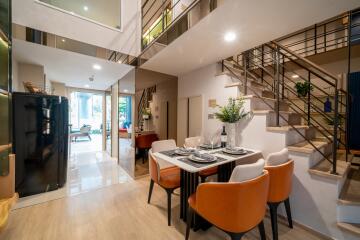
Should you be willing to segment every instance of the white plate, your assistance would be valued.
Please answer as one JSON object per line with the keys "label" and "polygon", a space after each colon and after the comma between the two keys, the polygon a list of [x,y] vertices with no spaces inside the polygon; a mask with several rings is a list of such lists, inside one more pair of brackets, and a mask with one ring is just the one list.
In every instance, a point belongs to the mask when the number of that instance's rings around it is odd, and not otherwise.
{"label": "white plate", "polygon": [[217,159],[217,157],[215,156],[211,156],[214,157],[210,160],[208,159],[204,159],[197,157],[193,156],[195,155],[190,155],[189,158],[191,161],[202,163],[211,163],[216,161]]}
{"label": "white plate", "polygon": [[243,155],[247,153],[247,151],[241,148],[235,148],[234,150],[226,149],[226,148],[222,151],[225,153],[235,155]]}
{"label": "white plate", "polygon": [[174,152],[179,155],[184,156],[188,156],[194,153],[192,150],[192,152],[190,151],[183,151],[180,149],[176,149]]}

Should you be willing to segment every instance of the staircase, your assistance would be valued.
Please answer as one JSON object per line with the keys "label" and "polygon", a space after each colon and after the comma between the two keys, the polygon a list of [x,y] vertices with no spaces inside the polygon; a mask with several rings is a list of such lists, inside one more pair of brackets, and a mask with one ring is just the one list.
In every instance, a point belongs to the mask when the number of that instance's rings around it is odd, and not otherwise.
{"label": "staircase", "polygon": [[156,93],[156,85],[145,89],[144,89],[141,97],[139,102],[138,109],[138,127],[143,126],[143,113],[145,112],[146,108],[149,108],[151,102],[153,97],[153,94]]}
{"label": "staircase", "polygon": [[[353,157],[348,150],[346,136],[346,125],[347,93],[339,87],[337,78],[312,62],[276,42],[272,42],[254,48],[238,55],[222,61],[222,74],[228,75],[230,82],[224,87],[238,87],[240,95],[246,100],[246,108],[252,111],[252,118],[243,127],[240,140],[242,146],[247,147],[256,146],[264,150],[264,155],[287,146],[291,157],[295,162],[295,172],[294,187],[292,197],[294,217],[298,222],[326,235],[330,235],[337,239],[360,239],[360,171],[358,165],[352,164]],[[312,86],[313,90],[303,97],[298,95],[294,87],[297,81],[305,82]],[[333,104],[331,113],[324,111],[323,104],[327,98],[332,100]],[[262,136],[262,141],[254,140],[254,135]],[[265,130],[259,129],[261,125],[265,126]]]}

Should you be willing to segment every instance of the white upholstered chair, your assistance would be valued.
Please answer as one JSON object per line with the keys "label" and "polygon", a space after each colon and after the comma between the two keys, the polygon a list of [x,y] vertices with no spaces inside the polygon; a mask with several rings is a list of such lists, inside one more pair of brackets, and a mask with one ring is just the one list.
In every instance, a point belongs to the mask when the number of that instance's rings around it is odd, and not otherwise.
{"label": "white upholstered chair", "polygon": [[289,149],[285,148],[278,152],[272,153],[267,156],[265,169],[269,172],[270,180],[268,199],[267,200],[270,212],[272,227],[273,240],[278,240],[277,210],[278,206],[282,203],[284,203],[290,229],[293,228],[290,203],[289,197],[291,192],[292,186],[292,182],[294,166],[294,161],[289,158],[288,154],[288,150]]}
{"label": "white upholstered chair", "polygon": [[278,152],[272,153],[268,155],[265,161],[265,165],[268,166],[275,166],[280,165],[286,163],[289,159],[288,150],[289,149],[285,148],[284,149]]}
{"label": "white upholstered chair", "polygon": [[[167,151],[172,150],[177,148],[175,140],[171,139],[167,140],[164,140],[156,141],[152,143],[152,147],[149,152],[149,154],[155,153],[156,152]],[[175,166],[174,165],[166,161],[160,160],[162,159],[157,159],[160,169],[171,167]]]}
{"label": "white upholstered chair", "polygon": [[257,177],[263,174],[265,163],[264,159],[259,159],[257,162],[250,164],[239,165],[235,167],[231,175],[229,182],[241,182],[256,178]]}
{"label": "white upholstered chair", "polygon": [[202,142],[202,140],[201,136],[197,136],[193,137],[190,137],[185,139],[184,147],[189,148],[195,148],[199,146]]}
{"label": "white upholstered chair", "polygon": [[166,190],[167,194],[167,198],[168,206],[167,208],[168,212],[168,225],[171,226],[171,195],[175,189],[180,188],[180,169],[177,167],[167,162],[160,159],[156,159],[153,154],[153,152],[158,152],[171,150],[176,149],[176,144],[174,140],[163,140],[161,141],[156,141],[152,143],[152,148],[149,152],[149,162],[150,182],[148,199],[148,203],[150,203],[153,189],[155,183],[162,187],[162,188]]}

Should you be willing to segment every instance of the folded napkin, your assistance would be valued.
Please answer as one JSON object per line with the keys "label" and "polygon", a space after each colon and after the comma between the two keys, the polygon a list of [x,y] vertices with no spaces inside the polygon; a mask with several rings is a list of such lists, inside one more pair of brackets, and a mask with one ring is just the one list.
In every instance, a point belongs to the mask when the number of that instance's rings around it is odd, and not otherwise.
{"label": "folded napkin", "polygon": [[214,158],[214,156],[210,154],[207,153],[201,154],[197,152],[193,154],[195,155],[194,156],[198,158],[200,158],[206,160],[213,160]]}

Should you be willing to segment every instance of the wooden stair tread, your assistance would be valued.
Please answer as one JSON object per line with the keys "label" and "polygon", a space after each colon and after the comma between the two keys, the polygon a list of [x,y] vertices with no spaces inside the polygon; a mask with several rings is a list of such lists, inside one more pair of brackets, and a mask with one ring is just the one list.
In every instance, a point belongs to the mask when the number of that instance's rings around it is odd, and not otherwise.
{"label": "wooden stair tread", "polygon": [[[270,101],[277,101],[277,99],[264,97],[260,96],[252,95],[244,95],[243,98],[246,99],[256,98]],[[290,104],[287,100],[280,100],[281,104],[282,103]]]}
{"label": "wooden stair tread", "polygon": [[240,82],[234,82],[236,83],[231,83],[227,84],[224,86],[225,88],[236,87],[242,86],[242,83]]}
{"label": "wooden stair tread", "polygon": [[[304,142],[297,143],[293,145],[288,146],[288,150],[291,151],[307,153],[311,153],[315,151],[315,148],[307,141],[302,141]],[[310,141],[318,148],[320,148],[326,146],[328,143],[321,141]]]}
{"label": "wooden stair tread", "polygon": [[347,179],[343,187],[339,198],[339,202],[340,204],[349,205],[356,205],[360,206],[360,170],[356,168],[350,168],[349,173],[347,177]]}
{"label": "wooden stair tread", "polygon": [[269,131],[280,132],[287,132],[295,129],[292,128],[295,127],[297,129],[309,129],[309,126],[305,125],[294,125],[293,127],[291,126],[285,126],[273,127],[269,127],[265,128]]}
{"label": "wooden stair tread", "polygon": [[[253,114],[266,114],[275,113],[275,111],[273,110],[252,110]],[[293,115],[297,115],[299,114],[291,111],[279,111],[281,115],[282,114],[286,114],[290,115],[295,114]]]}
{"label": "wooden stair tread", "polygon": [[360,224],[354,223],[338,222],[337,224],[339,228],[349,231],[356,235],[359,235],[360,237]]}
{"label": "wooden stair tread", "polygon": [[337,174],[332,174],[332,165],[328,160],[324,159],[317,164],[311,168],[309,170],[310,173],[313,174],[325,177],[327,177],[335,179],[340,179],[344,177],[348,172],[350,168],[350,163],[348,162],[341,161],[337,161]]}

